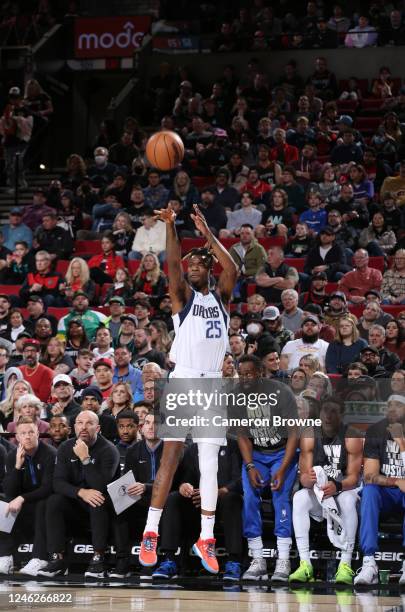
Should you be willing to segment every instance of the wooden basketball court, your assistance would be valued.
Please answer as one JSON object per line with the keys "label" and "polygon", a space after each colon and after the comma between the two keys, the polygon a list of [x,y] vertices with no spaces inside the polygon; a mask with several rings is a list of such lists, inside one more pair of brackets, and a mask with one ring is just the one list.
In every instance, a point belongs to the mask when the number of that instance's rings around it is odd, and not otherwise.
{"label": "wooden basketball court", "polygon": [[[100,612],[108,611],[165,612],[196,612],[202,610],[209,612],[330,612],[334,611],[349,612],[405,612],[405,592],[377,589],[356,593],[351,589],[336,591],[329,589],[322,593],[306,589],[291,590],[287,587],[281,587],[276,590],[255,585],[249,586],[232,585],[229,590],[195,590],[176,584],[142,585],[129,588],[119,584],[99,588],[91,585],[78,587],[50,583],[46,585],[31,581],[24,584],[4,583],[0,585],[0,610],[46,610],[50,612],[74,610],[84,610]],[[50,595],[60,598],[57,603],[39,601]]]}

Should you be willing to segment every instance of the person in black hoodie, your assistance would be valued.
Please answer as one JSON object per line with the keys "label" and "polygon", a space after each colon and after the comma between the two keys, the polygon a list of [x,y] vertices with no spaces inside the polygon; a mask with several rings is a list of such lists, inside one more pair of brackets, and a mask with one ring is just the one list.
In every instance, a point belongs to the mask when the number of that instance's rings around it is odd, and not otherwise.
{"label": "person in black hoodie", "polygon": [[325,272],[319,272],[312,275],[308,292],[301,293],[299,300],[299,307],[304,309],[307,304],[318,304],[323,308],[325,304],[328,300],[329,296],[326,291],[327,280],[327,276]]}
{"label": "person in black hoodie", "polygon": [[116,442],[116,446],[120,454],[120,467],[121,475],[125,474],[125,466],[126,456],[130,447],[137,441],[138,437],[139,415],[131,410],[121,411],[116,417],[116,419],[118,434],[118,441]]}
{"label": "person in black hoodie", "polygon": [[28,273],[29,272],[35,270],[35,260],[32,253],[29,249],[28,244],[24,241],[15,242],[15,250],[6,257],[6,266],[1,270],[0,277],[0,282],[4,284],[9,284],[22,285]]}
{"label": "person in black hoodie", "polygon": [[[190,534],[199,532],[200,524],[200,495],[199,488],[200,476],[198,458],[198,445],[194,443],[186,451],[182,462],[179,468],[180,478],[180,484],[179,489],[170,493],[162,517],[162,532],[160,547],[165,553],[165,557],[153,574],[153,578],[171,578],[176,576],[178,570],[175,554],[181,543],[181,532],[187,530]],[[228,444],[220,448],[218,459],[218,498],[217,511],[221,516],[223,524],[225,540],[225,548],[228,554],[228,560],[225,565],[224,580],[238,581],[241,575],[242,541],[242,516],[241,457],[236,442],[228,439]]]}
{"label": "person in black hoodie", "polygon": [[342,216],[342,221],[345,223],[350,223],[350,227],[351,227],[358,231],[368,226],[369,220],[369,212],[365,203],[359,201],[355,202],[353,187],[350,183],[342,184],[339,200],[336,202],[331,203],[326,206],[326,209],[328,213],[332,210],[337,210]]}
{"label": "person in black hoodie", "polygon": [[163,441],[157,437],[155,419],[154,414],[147,414],[142,427],[143,440],[131,445],[126,454],[125,463],[123,474],[132,470],[136,483],[127,489],[127,494],[135,496],[141,495],[139,500],[116,518],[114,522],[114,533],[117,553],[116,562],[116,567],[109,573],[109,577],[122,578],[128,576],[129,572],[130,543],[133,535],[139,537],[145,523],[151,500],[152,488],[160,463],[163,447]]}
{"label": "person in black hoodie", "polygon": [[67,440],[58,448],[53,483],[54,492],[49,498],[46,505],[46,523],[47,545],[51,561],[37,574],[49,577],[66,574],[68,567],[64,555],[68,527],[72,529],[76,522],[85,523],[90,522],[91,536],[94,553],[84,577],[102,578],[104,574],[104,553],[107,546],[110,523],[110,506],[107,500],[107,484],[119,477],[119,452],[112,443],[99,435],[100,427],[97,415],[90,411],[82,411],[77,417],[75,423],[75,438]]}
{"label": "person in black hoodie", "polygon": [[209,187],[202,190],[201,196],[200,209],[209,227],[214,234],[214,235],[218,235],[219,231],[225,228],[227,223],[227,217],[224,206],[221,202],[215,202],[215,193],[213,189]]}
{"label": "person in black hoodie", "polygon": [[319,234],[318,244],[314,248],[310,250],[307,256],[304,268],[305,273],[313,275],[319,272],[325,272],[329,282],[337,282],[347,272],[352,268],[345,263],[345,256],[341,246],[335,243],[335,234],[333,228],[327,226],[322,228]]}
{"label": "person in black hoodie", "polygon": [[21,573],[33,576],[37,576],[37,571],[47,565],[46,557],[45,524],[45,504],[51,493],[56,453],[55,449],[39,440],[39,434],[37,424],[29,417],[21,417],[16,426],[16,437],[19,445],[8,454],[6,462],[6,474],[3,481],[3,487],[6,499],[9,503],[8,512],[18,512],[11,534],[0,532],[0,573],[5,574],[13,573],[13,559],[12,552],[15,547],[17,534],[22,532],[31,538],[34,534],[34,542],[31,560],[20,570]]}

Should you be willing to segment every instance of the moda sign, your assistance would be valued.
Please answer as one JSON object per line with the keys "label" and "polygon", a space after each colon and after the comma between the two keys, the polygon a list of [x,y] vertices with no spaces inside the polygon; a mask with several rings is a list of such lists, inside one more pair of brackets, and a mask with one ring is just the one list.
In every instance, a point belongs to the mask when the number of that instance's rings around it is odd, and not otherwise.
{"label": "moda sign", "polygon": [[116,58],[132,56],[133,52],[141,46],[143,38],[150,28],[151,20],[150,16],[138,16],[130,17],[77,18],[75,21],[74,45],[76,58],[101,58],[114,57]]}

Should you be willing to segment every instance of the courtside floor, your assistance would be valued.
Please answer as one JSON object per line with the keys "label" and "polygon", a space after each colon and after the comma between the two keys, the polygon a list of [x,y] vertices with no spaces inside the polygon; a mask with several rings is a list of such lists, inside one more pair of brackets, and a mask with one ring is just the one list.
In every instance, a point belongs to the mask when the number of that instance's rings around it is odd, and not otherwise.
{"label": "courtside floor", "polygon": [[143,612],[334,612],[405,612],[405,589],[400,590],[396,584],[357,591],[352,588],[335,589],[320,583],[309,588],[301,587],[296,589],[282,586],[278,588],[254,585],[238,585],[224,586],[219,582],[211,584],[205,581],[179,581],[155,584],[149,581],[128,584],[123,582],[105,582],[100,586],[93,583],[80,584],[71,579],[67,580],[37,582],[33,581],[24,582],[7,580],[0,583],[0,611],[23,610],[46,610],[50,612],[79,610],[101,612],[107,611],[114,612],[128,611]]}

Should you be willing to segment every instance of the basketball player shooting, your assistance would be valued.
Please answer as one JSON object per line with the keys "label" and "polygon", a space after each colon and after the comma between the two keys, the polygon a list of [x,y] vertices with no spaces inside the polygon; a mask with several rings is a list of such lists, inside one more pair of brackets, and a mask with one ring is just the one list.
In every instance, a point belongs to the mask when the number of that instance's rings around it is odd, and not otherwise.
{"label": "basketball player shooting", "polygon": [[[169,280],[169,292],[171,299],[175,336],[170,355],[175,367],[170,376],[178,378],[220,378],[222,374],[222,365],[228,341],[229,304],[238,274],[235,262],[210,230],[198,206],[193,205],[194,212],[191,216],[196,228],[207,241],[207,248],[193,249],[188,258],[187,281],[183,274],[180,242],[175,229],[175,213],[171,208],[155,211],[157,216],[166,223],[166,246]],[[222,439],[197,440],[199,460],[201,509],[201,534],[193,549],[207,571],[214,574],[218,573],[218,565],[215,553],[214,526],[218,492],[217,478],[218,464],[218,454]],[[184,446],[184,440],[165,440],[160,466],[153,486],[151,502],[140,550],[139,561],[143,566],[151,567],[157,563],[157,546],[159,523]],[[210,290],[210,275],[215,256],[222,268],[216,290]]]}

